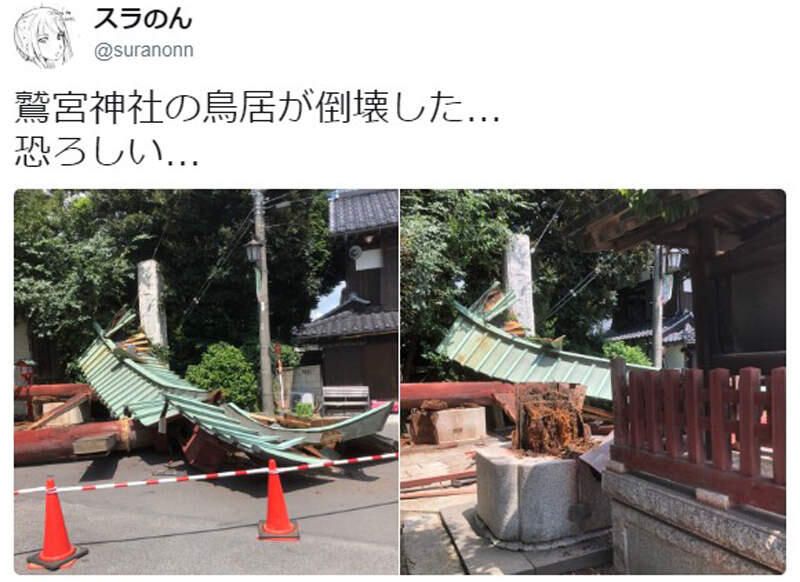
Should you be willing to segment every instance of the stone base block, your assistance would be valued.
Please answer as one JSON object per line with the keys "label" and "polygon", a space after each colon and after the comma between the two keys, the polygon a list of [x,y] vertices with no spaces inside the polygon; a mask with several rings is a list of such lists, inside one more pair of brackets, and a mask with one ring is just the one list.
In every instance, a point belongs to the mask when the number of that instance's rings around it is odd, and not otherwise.
{"label": "stone base block", "polygon": [[612,497],[612,523],[615,569],[621,574],[758,574],[780,573],[785,570],[786,546],[785,519],[763,512],[732,509],[725,510],[710,506],[695,499],[693,491],[630,473],[622,474],[606,471],[603,475],[603,488]]}
{"label": "stone base block", "polygon": [[478,451],[476,457],[478,502],[477,513],[493,534],[501,540],[534,544],[578,536],[610,526],[610,509],[607,497],[603,494],[600,482],[589,467],[580,461],[559,459],[548,457],[518,457],[507,449],[495,448]]}

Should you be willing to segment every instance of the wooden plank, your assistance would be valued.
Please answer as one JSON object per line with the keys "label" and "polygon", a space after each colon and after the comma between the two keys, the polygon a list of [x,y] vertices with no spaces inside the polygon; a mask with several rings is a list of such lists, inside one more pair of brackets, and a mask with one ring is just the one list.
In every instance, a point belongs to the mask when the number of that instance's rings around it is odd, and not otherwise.
{"label": "wooden plank", "polygon": [[662,385],[663,389],[664,415],[664,433],[667,453],[673,458],[677,458],[680,454],[680,439],[678,418],[678,406],[681,374],[679,370],[673,369],[666,369],[661,372]]}
{"label": "wooden plank", "polygon": [[757,368],[749,367],[740,370],[739,379],[739,426],[738,431],[740,451],[740,472],[746,476],[760,476],[760,443],[756,429],[760,421],[760,409],[756,406],[755,395],[760,389],[761,370]]}
{"label": "wooden plank", "polygon": [[52,410],[36,421],[27,426],[24,430],[33,430],[38,428],[59,417],[73,409],[89,399],[91,395],[90,392],[82,392],[84,393],[74,395],[60,406]]}
{"label": "wooden plank", "polygon": [[407,489],[457,479],[463,479],[477,476],[476,469],[467,471],[451,473],[429,477],[405,480],[400,482],[400,489]]}
{"label": "wooden plank", "polygon": [[644,388],[643,395],[644,393],[646,423],[647,447],[651,452],[658,453],[663,451],[657,415],[657,405],[658,401],[657,392],[657,386],[660,381],[660,374],[657,372],[645,372]]}
{"label": "wooden plank", "polygon": [[477,493],[477,487],[468,487],[470,488],[448,489],[443,489],[429,490],[400,494],[400,500],[435,497],[449,496],[473,494]]}
{"label": "wooden plank", "polygon": [[773,466],[773,481],[778,485],[785,485],[786,481],[786,373],[785,366],[771,370],[770,379],[770,389],[771,397],[770,420],[772,427]]}
{"label": "wooden plank", "polygon": [[725,423],[726,419],[725,412],[725,405],[722,394],[725,389],[729,386],[730,376],[729,370],[716,368],[709,373],[710,407],[711,449],[712,462],[715,468],[725,471],[731,468],[731,461],[730,433],[726,430]]}
{"label": "wooden plank", "polygon": [[[627,371],[625,360],[618,358],[611,361],[611,376],[613,408],[614,430],[614,442],[619,445],[624,446],[628,445],[628,425],[629,419],[627,399],[628,395],[628,390],[626,377]],[[588,412],[593,412],[589,410],[584,405],[584,410]]]}
{"label": "wooden plank", "polygon": [[690,462],[696,464],[704,464],[706,459],[705,449],[702,442],[700,422],[700,409],[701,403],[700,396],[700,392],[703,386],[703,371],[698,369],[689,369],[683,371],[686,418],[687,446],[688,457]]}
{"label": "wooden plank", "polygon": [[630,403],[627,416],[630,420],[631,426],[631,445],[635,448],[641,448],[644,443],[644,410],[642,393],[643,379],[644,372],[636,370],[632,370],[629,374],[629,385],[628,383]]}

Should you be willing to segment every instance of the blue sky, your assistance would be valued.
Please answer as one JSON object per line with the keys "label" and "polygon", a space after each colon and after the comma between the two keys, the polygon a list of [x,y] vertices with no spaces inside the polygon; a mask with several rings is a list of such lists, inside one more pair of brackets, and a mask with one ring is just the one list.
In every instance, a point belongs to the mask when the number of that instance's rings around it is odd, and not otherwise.
{"label": "blue sky", "polygon": [[314,320],[323,315],[338,305],[341,292],[345,285],[345,281],[340,281],[329,294],[319,297],[317,305],[311,312],[311,320]]}

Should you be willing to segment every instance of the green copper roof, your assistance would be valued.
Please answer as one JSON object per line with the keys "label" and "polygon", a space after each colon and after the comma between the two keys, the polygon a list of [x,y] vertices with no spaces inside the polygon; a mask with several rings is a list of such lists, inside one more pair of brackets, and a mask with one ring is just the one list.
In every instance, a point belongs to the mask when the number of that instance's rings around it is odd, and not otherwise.
{"label": "green copper roof", "polygon": [[147,427],[156,423],[160,418],[180,415],[215,437],[251,455],[264,458],[274,458],[294,463],[314,463],[318,458],[289,450],[303,444],[318,444],[325,433],[336,431],[342,441],[380,431],[390,411],[391,403],[328,427],[301,430],[267,426],[255,420],[243,410],[231,404],[217,406],[205,403],[210,393],[194,386],[173,372],[161,361],[152,355],[152,346],[144,334],[139,333],[121,342],[115,342],[110,338],[136,317],[131,311],[106,331],[94,324],[98,336],[79,358],[80,368],[97,396],[115,417],[131,417]]}
{"label": "green copper roof", "polygon": [[[488,322],[513,303],[507,299],[512,294],[507,294],[503,300],[491,309],[484,311],[481,299],[469,309],[457,303],[458,315],[445,337],[437,348],[437,352],[472,370],[493,378],[514,383],[531,382],[559,382],[581,384],[587,387],[586,396],[606,400],[612,400],[610,366],[610,361],[604,358],[550,349],[509,333]],[[643,366],[629,365],[628,369],[652,369]]]}
{"label": "green copper roof", "polygon": [[[97,396],[115,417],[131,417],[146,426],[156,423],[163,413],[166,402],[164,398],[164,393],[174,393],[198,400],[205,399],[209,393],[194,386],[173,372],[162,362],[150,354],[131,354],[108,338],[120,328],[120,324],[105,333],[96,323],[95,328],[98,336],[81,356],[78,361],[81,370]],[[174,416],[178,411],[173,408],[168,408],[165,416]],[[123,319],[130,321],[131,317],[127,316]]]}
{"label": "green copper roof", "polygon": [[224,408],[173,394],[167,394],[166,397],[170,404],[176,408],[183,417],[196,424],[203,430],[225,442],[255,456],[280,459],[296,463],[306,463],[318,461],[314,457],[293,452],[288,449],[301,444],[306,440],[304,436],[289,438],[268,434],[265,427],[259,427],[257,422],[244,423],[226,414]]}

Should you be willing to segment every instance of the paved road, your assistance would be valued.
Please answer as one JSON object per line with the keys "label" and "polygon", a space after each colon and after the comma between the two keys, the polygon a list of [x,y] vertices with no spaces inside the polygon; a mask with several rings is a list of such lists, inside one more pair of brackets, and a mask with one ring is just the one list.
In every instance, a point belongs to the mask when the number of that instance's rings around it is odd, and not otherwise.
{"label": "paved road", "polygon": [[[266,512],[266,475],[238,477],[216,481],[191,482],[145,487],[60,494],[71,543],[89,548],[89,554],[64,573],[89,574],[397,574],[399,561],[398,548],[397,465],[396,461],[290,474],[281,477],[290,516],[300,524],[301,540],[295,544],[257,541],[256,524]],[[42,485],[47,475],[53,475],[58,486],[103,481],[139,480],[166,475],[168,456],[147,452],[116,455],[100,459],[15,468],[14,488]],[[23,495],[14,499],[14,559],[16,572],[25,572],[25,557],[41,548],[44,516],[44,493]],[[176,475],[188,474],[181,459],[173,464]],[[352,451],[363,455],[375,451]]]}

